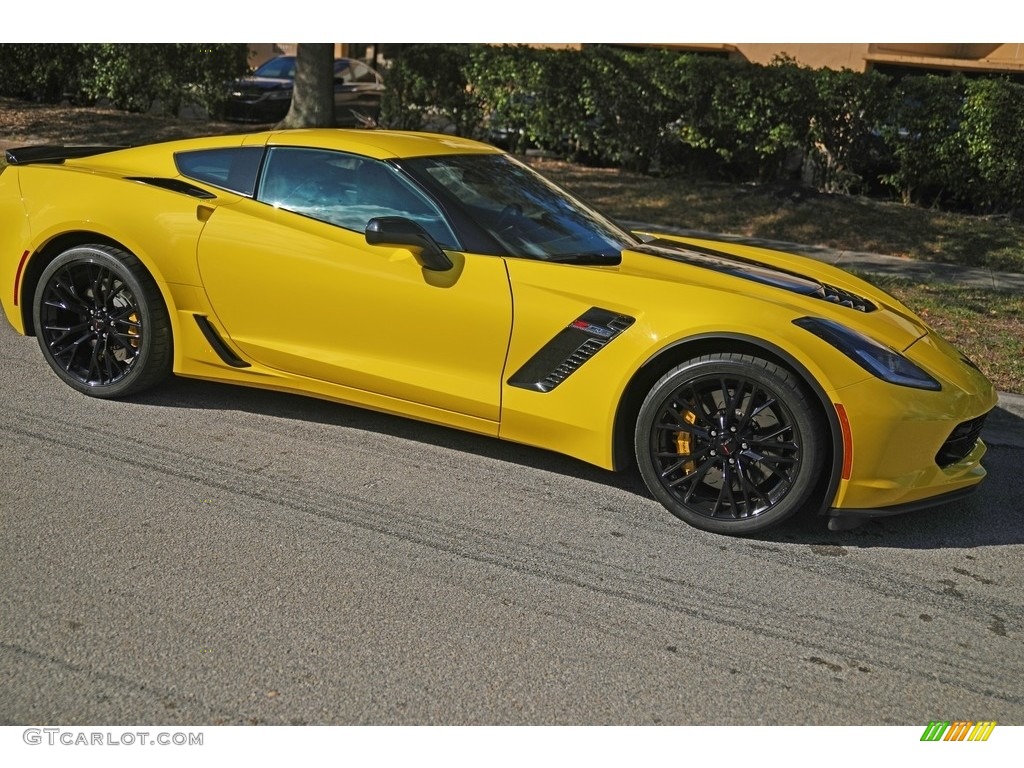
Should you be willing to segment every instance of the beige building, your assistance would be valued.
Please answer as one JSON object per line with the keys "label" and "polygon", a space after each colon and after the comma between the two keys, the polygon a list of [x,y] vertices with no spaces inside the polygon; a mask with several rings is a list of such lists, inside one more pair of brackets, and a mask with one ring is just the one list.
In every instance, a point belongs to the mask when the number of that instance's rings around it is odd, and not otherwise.
{"label": "beige building", "polygon": [[937,72],[959,71],[964,72],[1024,74],[1024,43],[709,43],[697,44],[673,43],[658,46],[676,50],[722,56],[766,65],[778,56],[793,58],[799,64],[815,68],[849,69],[860,73],[873,70],[895,72],[914,70]]}
{"label": "beige building", "polygon": [[[628,47],[661,47],[680,51],[714,55],[766,65],[779,56],[791,57],[799,64],[815,68],[848,69],[861,72],[874,70],[893,73],[918,71],[947,72],[954,71],[1024,75],[1024,43],[694,43],[652,43]],[[347,56],[373,63],[401,45],[392,44],[338,43],[335,47],[337,56]],[[251,43],[250,65],[256,66],[275,55],[295,53],[295,43]],[[579,44],[549,44],[544,47],[580,47]]]}

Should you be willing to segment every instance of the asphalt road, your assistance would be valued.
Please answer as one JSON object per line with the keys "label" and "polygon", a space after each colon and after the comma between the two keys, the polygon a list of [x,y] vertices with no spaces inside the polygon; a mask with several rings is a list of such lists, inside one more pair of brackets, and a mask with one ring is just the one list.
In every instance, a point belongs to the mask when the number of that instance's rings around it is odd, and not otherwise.
{"label": "asphalt road", "polygon": [[656,724],[925,724],[936,718],[1024,723],[1024,527],[1019,490],[1024,449],[995,446],[988,455],[989,482],[966,502],[834,534],[803,521],[756,540],[698,533],[667,515],[632,476],[613,475],[551,454],[313,400],[176,379],[154,393],[124,403],[79,396],[51,375],[32,339],[19,338],[4,322],[0,331],[0,724]]}

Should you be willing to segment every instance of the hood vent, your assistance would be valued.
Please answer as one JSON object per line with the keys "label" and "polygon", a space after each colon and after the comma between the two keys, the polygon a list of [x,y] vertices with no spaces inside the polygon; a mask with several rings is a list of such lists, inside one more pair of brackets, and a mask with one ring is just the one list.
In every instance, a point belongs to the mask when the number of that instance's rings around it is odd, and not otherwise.
{"label": "hood vent", "polygon": [[826,284],[812,278],[735,255],[693,245],[682,245],[669,240],[657,239],[632,249],[639,252],[711,270],[807,296],[813,297],[862,312],[872,312],[878,308],[865,298],[844,289]]}
{"label": "hood vent", "polygon": [[858,295],[840,288],[822,283],[823,295],[821,296],[824,300],[863,312],[870,312],[878,309],[873,303]]}

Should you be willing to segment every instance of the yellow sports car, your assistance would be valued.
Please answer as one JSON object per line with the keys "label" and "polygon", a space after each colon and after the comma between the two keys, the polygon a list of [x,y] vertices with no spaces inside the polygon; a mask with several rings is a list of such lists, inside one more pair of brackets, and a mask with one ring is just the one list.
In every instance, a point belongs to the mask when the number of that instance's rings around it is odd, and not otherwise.
{"label": "yellow sports car", "polygon": [[125,397],[178,375],[312,395],[554,450],[612,470],[636,464],[653,495],[673,514],[700,529],[730,534],[761,532],[805,508],[829,516],[832,529],[867,515],[892,514],[947,500],[973,489],[983,479],[981,426],[996,401],[995,389],[975,367],[894,298],[839,269],[786,253],[653,233],[629,233],[494,147],[449,136],[383,131],[307,130],[203,138],[131,148],[35,147],[11,150],[0,180],[0,298],[15,330],[37,336],[42,354],[59,377],[79,391],[97,397]]}

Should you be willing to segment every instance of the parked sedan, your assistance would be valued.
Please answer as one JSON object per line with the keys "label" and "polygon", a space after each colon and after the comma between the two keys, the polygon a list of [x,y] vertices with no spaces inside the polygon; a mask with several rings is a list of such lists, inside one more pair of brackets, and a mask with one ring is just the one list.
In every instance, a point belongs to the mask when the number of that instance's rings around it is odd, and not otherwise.
{"label": "parked sedan", "polygon": [[[233,82],[225,106],[224,118],[233,121],[269,123],[282,120],[289,110],[294,86],[296,60],[294,56],[278,56],[264,63],[254,71],[253,75]],[[352,59],[340,58],[335,60],[334,70],[335,118],[338,126],[360,126],[378,120],[384,86],[382,76],[365,63]]]}

